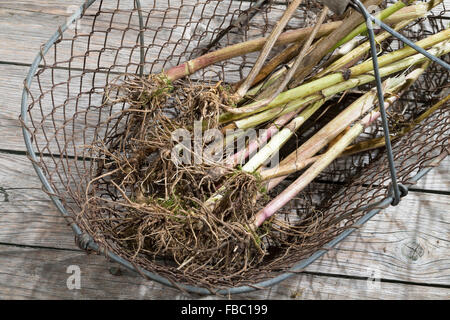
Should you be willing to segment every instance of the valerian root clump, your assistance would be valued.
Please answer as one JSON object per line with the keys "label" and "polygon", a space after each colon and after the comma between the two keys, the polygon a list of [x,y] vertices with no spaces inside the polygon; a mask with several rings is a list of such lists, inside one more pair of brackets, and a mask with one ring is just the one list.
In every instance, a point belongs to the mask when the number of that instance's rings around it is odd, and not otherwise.
{"label": "valerian root clump", "polygon": [[[101,216],[96,222],[90,221],[89,228],[98,228],[93,233],[107,235],[105,241],[113,242],[133,258],[144,256],[149,259],[163,258],[173,260],[179,269],[190,271],[210,269],[219,272],[224,269],[229,273],[238,273],[260,262],[265,255],[264,233],[250,229],[251,219],[260,208],[253,200],[262,187],[257,175],[223,166],[221,159],[204,159],[190,149],[181,150],[189,161],[181,162],[174,159],[173,154],[179,141],[174,140],[172,133],[181,130],[192,137],[196,121],[201,124],[201,130],[214,129],[221,130],[218,119],[224,105],[230,105],[231,94],[220,84],[208,85],[182,81],[172,83],[160,75],[143,78],[127,75],[116,79],[106,89],[105,106],[112,109],[121,108],[102,123],[106,134],[88,147],[97,160],[95,178],[91,181],[83,211],[78,217],[82,224],[87,212],[96,212],[96,217]],[[224,186],[228,191],[219,204],[213,209],[204,206],[204,202]],[[201,151],[218,141],[201,141]],[[220,167],[221,176],[213,174]]]}

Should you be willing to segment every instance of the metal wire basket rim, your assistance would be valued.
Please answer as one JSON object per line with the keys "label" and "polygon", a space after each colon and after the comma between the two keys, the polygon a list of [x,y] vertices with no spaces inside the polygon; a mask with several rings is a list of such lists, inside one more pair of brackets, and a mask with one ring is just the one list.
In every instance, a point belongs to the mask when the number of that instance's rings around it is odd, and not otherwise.
{"label": "metal wire basket rim", "polygon": [[[394,196],[389,196],[379,202],[370,204],[364,208],[375,207],[362,217],[351,227],[343,232],[309,257],[300,261],[285,273],[267,280],[251,285],[220,289],[216,291],[212,291],[207,288],[175,283],[167,278],[146,270],[141,269],[116,254],[102,248],[94,241],[90,235],[86,247],[86,249],[95,251],[102,254],[132,271],[137,272],[147,277],[152,280],[167,286],[184,290],[193,293],[205,295],[212,294],[224,295],[246,293],[261,289],[267,288],[291,277],[308,266],[326,253],[340,242],[346,238],[356,229],[360,227],[383,209],[389,207],[394,199]],[[22,94],[21,107],[22,131],[28,155],[37,174],[46,192],[61,214],[65,217],[71,217],[55,192],[41,169],[37,164],[39,162],[31,140],[30,134],[25,125],[27,120],[28,104],[28,88],[30,87],[34,76],[44,56],[61,36],[66,29],[76,21],[82,17],[84,12],[97,0],[88,0],[61,26],[43,47],[32,63],[26,78]],[[442,160],[439,156],[436,163],[433,162],[429,167],[421,170],[408,181],[415,183],[430,171],[436,165]],[[81,236],[85,234],[75,222],[69,223],[76,236]],[[134,0],[139,12],[140,10],[140,0]]]}

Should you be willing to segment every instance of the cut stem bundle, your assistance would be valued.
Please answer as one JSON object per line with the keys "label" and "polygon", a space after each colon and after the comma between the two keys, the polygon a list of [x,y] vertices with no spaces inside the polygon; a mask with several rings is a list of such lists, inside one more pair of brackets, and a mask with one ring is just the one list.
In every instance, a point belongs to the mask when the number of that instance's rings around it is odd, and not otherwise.
{"label": "cut stem bundle", "polygon": [[[380,111],[371,111],[359,121],[352,125],[350,129],[346,131],[344,135],[323,154],[299,177],[261,210],[257,214],[252,228],[257,228],[292,199],[320,174],[326,168],[371,124],[380,116]],[[417,69],[412,72],[406,77],[387,82],[385,84],[389,96],[385,98],[385,108],[390,107],[399,97],[397,93],[410,87],[419,77],[425,70],[427,66]],[[306,146],[295,152],[296,160],[290,163],[296,169],[300,161],[305,162],[315,154],[317,149],[313,145],[331,141],[328,135],[324,140],[322,135],[318,133],[308,141]],[[354,107],[365,109],[372,107],[376,98],[376,92],[372,91],[367,93],[350,106],[352,110]],[[341,113],[336,119],[342,124],[341,129],[348,122],[347,113]],[[332,130],[332,128],[327,128],[327,130]]]}
{"label": "cut stem bundle", "polygon": [[[140,252],[152,256],[170,256],[180,269],[192,271],[206,268],[242,274],[249,268],[263,261],[275,233],[279,234],[290,222],[280,221],[273,216],[323,172],[336,158],[383,145],[379,138],[353,144],[360,135],[379,118],[377,91],[371,84],[375,79],[373,60],[365,58],[371,44],[363,40],[367,29],[361,14],[351,9],[342,21],[327,22],[328,8],[323,8],[313,27],[284,31],[303,0],[292,0],[268,36],[235,44],[213,51],[158,74],[134,78],[127,74],[122,86],[117,80],[105,92],[109,105],[122,104],[122,111],[109,117],[107,124],[116,129],[115,135],[90,147],[101,155],[96,178],[90,184],[92,190],[108,189],[126,210],[113,212],[115,237],[122,240],[136,258]],[[380,52],[377,69],[384,80],[382,87],[385,108],[391,107],[425,71],[432,62],[409,46],[389,52]],[[249,73],[235,84],[208,84],[182,79],[210,66],[252,52],[260,52]],[[443,1],[439,0],[407,6],[414,1],[397,1],[381,11],[378,17],[398,30],[404,29]],[[450,52],[450,29],[448,28],[415,42],[417,46],[438,57]],[[397,133],[397,137],[404,135],[448,100],[444,99]],[[285,188],[273,189],[290,174],[299,173],[298,178]],[[380,45],[391,37],[388,32],[380,32],[375,39]],[[277,46],[286,45],[271,60],[268,55]],[[274,168],[265,167],[280,154],[282,159]],[[366,0],[365,6],[378,5],[383,0]],[[125,121],[126,125],[122,135],[118,129]],[[109,210],[111,203],[105,203],[101,210]],[[91,197],[89,201],[104,201],[99,197]],[[240,66],[248,67],[248,60]],[[125,103],[133,107],[124,109]]]}

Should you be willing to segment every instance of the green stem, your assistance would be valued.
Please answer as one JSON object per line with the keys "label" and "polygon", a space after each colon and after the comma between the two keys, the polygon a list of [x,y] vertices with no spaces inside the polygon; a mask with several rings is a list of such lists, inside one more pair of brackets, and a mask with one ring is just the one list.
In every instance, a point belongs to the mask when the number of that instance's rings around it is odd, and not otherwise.
{"label": "green stem", "polygon": [[316,36],[319,29],[325,19],[328,12],[328,8],[326,6],[322,11],[320,16],[312,32],[306,41],[297,57],[296,58],[291,68],[287,72],[285,76],[279,80],[275,86],[275,91],[268,93],[267,97],[252,104],[251,105],[233,109],[228,111],[234,114],[239,114],[252,112],[256,110],[259,110],[274,100],[285,88],[290,81],[299,66],[302,62]]}
{"label": "green stem", "polygon": [[[339,39],[341,39],[351,32],[356,27],[364,21],[362,15],[358,12],[351,10],[351,14],[347,17],[339,28],[334,31],[318,44],[312,52],[304,59],[304,63],[299,67],[290,85],[291,88],[296,87],[302,83],[307,76],[311,75],[312,71],[329,52]],[[383,1],[377,0],[368,0],[363,3],[368,7],[381,3]]]}
{"label": "green stem", "polygon": [[[306,142],[286,158],[279,166],[262,172],[261,175],[262,179],[267,180],[279,177],[282,177],[300,170],[311,161],[310,159],[319,151],[341,134],[350,125],[363,115],[370,111],[376,103],[376,89],[373,89],[361,97],[353,103],[332,120],[328,123]],[[404,76],[396,78],[388,79],[384,84],[383,92],[394,92],[403,85],[406,81]]]}
{"label": "green stem", "polygon": [[[355,37],[367,31],[367,26],[365,22],[363,22],[351,32],[334,45],[330,51],[332,51],[351,40]],[[379,20],[383,20],[390,16],[397,11],[405,7],[406,5],[405,3],[401,1],[397,1],[396,3],[390,6],[383,10],[376,16]],[[414,1],[408,1],[410,3]]]}
{"label": "green stem", "polygon": [[252,68],[250,72],[244,81],[239,87],[236,92],[237,97],[241,98],[245,96],[249,88],[252,86],[253,82],[263,66],[263,65],[283,30],[300,4],[301,4],[302,0],[293,0],[284,12],[282,17],[276,24],[274,28],[263,47],[261,52]]}
{"label": "green stem", "polygon": [[[256,215],[252,227],[253,231],[264,223],[263,222],[269,218],[285,205],[307,186],[341,154],[362,132],[380,116],[379,111],[372,111],[364,117],[364,118],[357,122],[332,146],[323,154],[317,158],[309,168],[305,172],[273,199],[261,210]],[[388,107],[399,98],[395,96],[392,96],[386,100],[386,107]],[[373,100],[375,99],[376,92],[371,92],[367,94],[373,95],[373,99],[367,99],[367,103],[370,103],[369,107],[372,107]],[[298,161],[304,161],[308,159],[298,159]]]}
{"label": "green stem", "polygon": [[[264,46],[267,40],[266,36],[255,39],[235,44],[206,54],[194,59],[188,61],[163,72],[169,80],[174,81],[190,75],[213,64],[214,64],[253,52],[261,50]],[[275,43],[275,46],[285,45],[294,42],[302,41],[310,34],[313,29],[312,27],[286,31],[280,35]],[[317,37],[321,37],[331,32],[340,26],[343,22],[337,21],[322,25],[318,33]]]}
{"label": "green stem", "polygon": [[253,172],[256,170],[281,149],[281,148],[294,134],[304,123],[307,120],[324,104],[325,100],[321,99],[311,105],[303,111],[281,130],[276,135],[272,137],[270,141],[263,147],[243,166],[242,170],[246,172]]}
{"label": "green stem", "polygon": [[[337,71],[344,68],[356,60],[360,58],[369,51],[370,47],[370,42],[366,41],[340,58],[338,59],[325,69],[318,73],[314,78],[317,79],[321,78],[326,75]],[[380,43],[392,35],[386,31],[376,36],[375,41],[378,43]],[[415,20],[411,19],[401,22],[394,27],[394,30],[398,31]]]}
{"label": "green stem", "polygon": [[[432,5],[428,4],[428,10],[423,10],[424,4],[419,4],[414,6],[410,6],[402,9],[385,19],[384,22],[390,25],[394,25],[397,24],[397,26],[405,24],[405,19],[416,19],[424,15],[424,11],[429,11],[433,7],[442,2],[443,0],[430,1]],[[272,59],[261,71],[253,83],[255,84],[260,82],[264,79],[278,66],[282,63],[290,60],[295,57],[295,52],[301,48],[301,42],[297,42]],[[281,69],[274,74],[266,81],[254,87],[248,91],[247,96],[254,96],[264,89],[273,84],[275,80],[279,78],[287,70]],[[382,42],[381,38],[377,38],[377,42]],[[408,12],[404,12],[402,11],[408,8]],[[361,55],[369,50],[367,48]],[[323,38],[318,40],[319,43]],[[288,65],[291,66],[292,62]],[[318,78],[319,76],[314,77]],[[321,72],[322,76],[323,72]]]}
{"label": "green stem", "polygon": [[[220,116],[219,121],[223,123],[241,119],[251,114],[263,111],[265,111],[240,121],[236,121],[237,127],[241,128],[238,124],[257,121],[264,120],[270,120],[270,114],[277,114],[285,109],[294,110],[289,107],[293,104],[298,105],[298,100],[320,92],[324,94],[329,91],[335,91],[336,87],[345,90],[353,88],[352,83],[359,85],[357,81],[365,81],[369,82],[373,80],[373,76],[363,75],[373,70],[373,65],[371,59],[364,62],[345,71],[332,74],[323,77],[309,82],[298,87],[284,92],[280,94],[269,104],[257,111],[246,114],[237,114],[225,113]],[[391,68],[397,69],[392,66],[388,68],[382,67],[398,61],[415,53],[416,51],[410,47],[406,47],[401,49],[379,57],[379,61],[380,71],[387,72],[392,72],[385,75],[388,75],[395,71],[390,71]],[[422,48],[427,48],[450,38],[450,29],[447,29],[415,43]],[[415,55],[412,64],[416,64],[414,61],[424,56]],[[405,59],[397,65],[403,65],[409,59]],[[346,81],[345,78],[356,77]],[[279,108],[276,107],[283,106]]]}

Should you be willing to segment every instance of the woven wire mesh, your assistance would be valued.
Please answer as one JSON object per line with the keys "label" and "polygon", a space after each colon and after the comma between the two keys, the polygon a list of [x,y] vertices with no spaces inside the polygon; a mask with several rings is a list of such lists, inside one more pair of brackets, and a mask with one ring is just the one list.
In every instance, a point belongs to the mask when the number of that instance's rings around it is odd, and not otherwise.
{"label": "woven wire mesh", "polygon": [[[99,1],[83,8],[82,18],[59,35],[47,53],[42,55],[42,61],[26,89],[28,94],[27,117],[24,126],[31,137],[36,156],[35,163],[42,171],[57,197],[74,221],[99,244],[103,251],[112,252],[145,270],[164,276],[174,283],[203,285],[209,287],[230,287],[257,283],[285,273],[297,262],[310,256],[348,228],[368,212],[367,205],[380,202],[388,196],[390,179],[389,170],[383,148],[338,159],[292,201],[278,218],[287,222],[302,221],[298,227],[305,231],[302,237],[284,237],[272,245],[274,250],[261,265],[238,275],[229,276],[199,271],[194,274],[185,274],[168,261],[154,261],[142,256],[133,257],[125,253],[119,245],[102,233],[101,217],[80,216],[88,194],[88,183],[96,174],[95,154],[87,146],[93,142],[118,132],[107,120],[116,112],[128,108],[125,103],[108,108],[103,107],[105,87],[117,76],[126,73],[137,73],[142,69],[145,74],[161,72],[208,51],[268,34],[286,7],[285,2],[210,0],[206,1],[166,0],[142,1],[140,10],[132,0]],[[412,184],[411,179],[424,168],[435,165],[448,154],[448,136],[450,128],[448,105],[440,109],[409,133],[394,142],[393,148],[399,181],[408,187]],[[431,65],[427,71],[391,110],[390,124],[394,133],[400,125],[415,118],[439,100],[448,83],[448,72],[436,65]],[[221,80],[229,84],[243,79],[250,70],[258,54],[251,53],[209,67],[194,74],[190,78],[208,82]],[[409,39],[416,40],[446,28],[450,14],[450,8],[441,5],[434,9],[432,18],[418,22],[402,31]],[[321,8],[313,1],[304,1],[286,29],[311,26]],[[284,147],[285,152],[307,139],[319,124],[312,121],[296,134],[296,139]],[[382,136],[381,125],[369,128],[360,139]],[[391,39],[383,44],[386,52],[402,46],[400,42]],[[349,104],[352,100],[351,93],[341,107]],[[144,65],[140,63],[144,52]]]}

